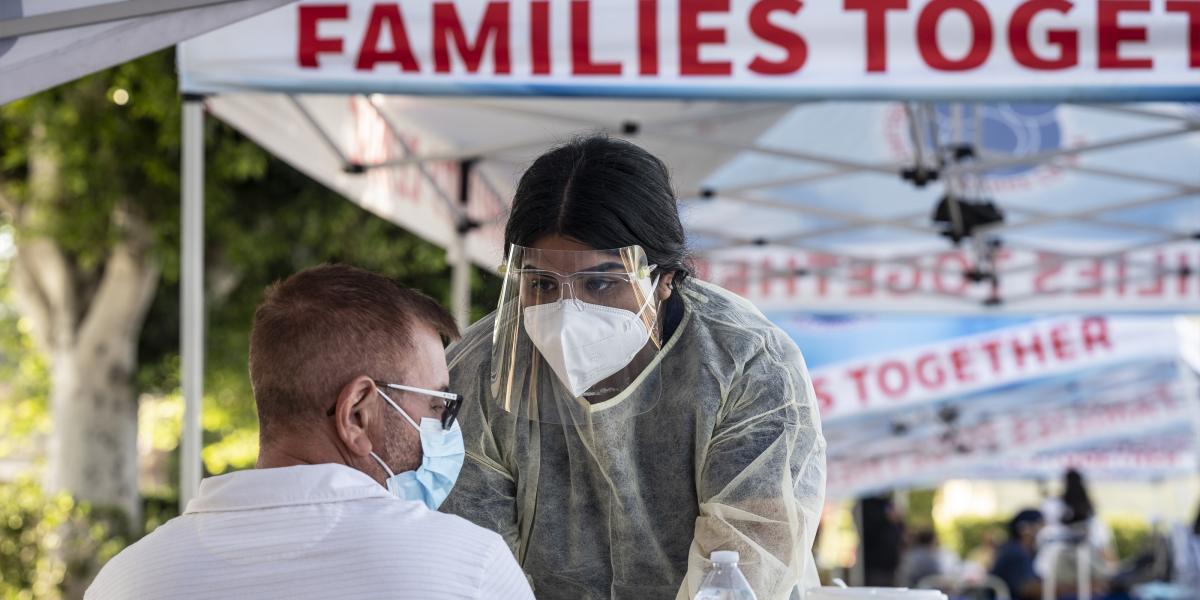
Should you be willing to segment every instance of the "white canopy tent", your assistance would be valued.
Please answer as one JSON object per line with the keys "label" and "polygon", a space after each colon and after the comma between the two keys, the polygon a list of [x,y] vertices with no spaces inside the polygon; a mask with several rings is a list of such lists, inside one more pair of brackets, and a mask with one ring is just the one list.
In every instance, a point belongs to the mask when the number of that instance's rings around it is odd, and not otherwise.
{"label": "white canopy tent", "polygon": [[[1196,310],[1200,296],[1200,108],[1181,101],[1200,100],[1200,0],[1175,0],[1132,11],[1095,4],[1061,11],[1003,2],[911,2],[902,9],[869,2],[821,3],[740,0],[707,4],[660,0],[579,0],[567,5],[456,0],[420,6],[356,1],[293,4],[182,45],[179,57],[190,132],[200,132],[201,106],[347,198],[449,250],[456,264],[454,308],[465,319],[468,261],[490,268],[499,263],[505,206],[523,166],[544,148],[579,132],[598,130],[634,139],[670,164],[702,276],[748,296],[778,322],[795,313],[1013,314],[1095,312],[1175,313]],[[1050,411],[1079,408],[1052,374],[1042,373],[1036,384]],[[991,414],[1022,399],[987,389],[974,391]],[[1174,358],[1132,356],[1139,372],[1153,373]],[[1068,435],[1038,449],[1045,452],[1095,439]],[[200,200],[199,175],[191,171],[184,197]],[[198,157],[203,142],[195,134],[186,140],[189,156]],[[1131,376],[1130,391],[1143,391],[1147,381]]]}
{"label": "white canopy tent", "polygon": [[289,0],[40,0],[36,1],[6,0],[0,3],[0,105],[96,71],[121,63],[284,4]]}

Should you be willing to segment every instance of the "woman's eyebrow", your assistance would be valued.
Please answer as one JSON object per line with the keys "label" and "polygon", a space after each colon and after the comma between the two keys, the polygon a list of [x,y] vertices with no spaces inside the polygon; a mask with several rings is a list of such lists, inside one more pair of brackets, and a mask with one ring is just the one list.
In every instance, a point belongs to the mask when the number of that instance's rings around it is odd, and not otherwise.
{"label": "woman's eyebrow", "polygon": [[625,270],[625,265],[618,262],[605,262],[585,269],[581,269],[576,272],[604,272],[620,270]]}
{"label": "woman's eyebrow", "polygon": [[[578,269],[574,272],[600,272],[623,271],[627,268],[623,263],[610,261],[610,262],[601,263],[584,269]],[[557,272],[537,265],[526,263],[521,270],[541,271],[557,274]]]}

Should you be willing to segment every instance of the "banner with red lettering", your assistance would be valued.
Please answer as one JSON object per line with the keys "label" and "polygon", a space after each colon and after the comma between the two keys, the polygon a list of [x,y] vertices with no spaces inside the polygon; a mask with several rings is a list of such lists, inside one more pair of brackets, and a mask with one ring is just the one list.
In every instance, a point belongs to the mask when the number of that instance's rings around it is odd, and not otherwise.
{"label": "banner with red lettering", "polygon": [[[1116,468],[1122,466],[1114,457],[1107,466],[1100,464],[1101,459],[1071,452],[1081,446],[1108,440],[1152,440],[1163,437],[1162,431],[1185,429],[1184,436],[1195,437],[1188,425],[1196,411],[1190,392],[1178,384],[1161,384],[1137,393],[1113,395],[1080,405],[1057,405],[1045,410],[1032,403],[992,417],[954,428],[951,434],[929,438],[909,437],[887,444],[874,443],[830,452],[827,483],[830,497],[850,497],[873,491],[937,483],[952,478],[1024,478],[1038,468],[1049,469],[1068,465],[1073,461],[1079,466]],[[1162,467],[1194,464],[1194,457],[1188,457],[1189,448],[1171,448],[1168,457],[1162,452],[1148,452],[1127,458],[1126,463],[1142,460],[1147,466],[1152,461]]]}
{"label": "banner with red lettering", "polygon": [[1016,478],[1058,479],[1068,467],[1084,471],[1090,479],[1113,479],[1146,480],[1195,474],[1200,466],[1197,461],[1195,435],[1191,428],[1175,428],[1158,432],[1151,436],[1105,444],[1040,453],[1029,457],[1013,458],[983,466],[973,467],[969,474],[971,478],[1011,479]]}
{"label": "banner with red lettering", "polygon": [[1110,318],[1095,316],[1048,319],[883,353],[854,358],[812,368],[811,375],[824,422],[830,424],[844,419],[875,413],[895,411],[950,398],[962,398],[975,393],[1030,381],[1091,370],[1108,365],[1156,359],[1173,360],[1180,352],[1174,321],[1160,318]]}
{"label": "banner with red lettering", "polygon": [[1126,310],[1193,312],[1200,306],[1200,246],[1193,242],[1178,242],[1119,253],[1074,258],[1053,253],[1003,249],[994,253],[996,277],[971,279],[977,261],[967,251],[947,246],[947,250],[901,257],[896,245],[879,244],[858,256],[791,249],[783,247],[743,248],[706,254],[698,263],[699,276],[745,296],[765,311],[792,310],[822,312],[877,312],[885,305],[888,312],[935,313],[999,310],[1024,313],[1095,312]]}
{"label": "banner with red lettering", "polygon": [[259,89],[281,91],[533,95],[586,95],[754,98],[979,98],[1085,100],[1169,100],[1195,97],[1200,88],[1200,0],[1160,0],[1073,2],[1062,0],[825,0],[574,0],[570,1],[438,0],[427,2],[387,2],[375,0],[306,0],[182,44],[181,78],[184,91],[201,93]]}
{"label": "banner with red lettering", "polygon": [[[841,497],[892,488],[933,484],[952,478],[1026,478],[1073,463],[1121,479],[1150,473],[1169,474],[1193,464],[1194,421],[1200,414],[1200,381],[1180,353],[1190,322],[1175,318],[1085,316],[1035,319],[1010,317],[948,319],[944,317],[811,317],[779,321],[806,354],[823,421],[827,447],[830,495]],[[1167,448],[1166,441],[1187,441]]]}

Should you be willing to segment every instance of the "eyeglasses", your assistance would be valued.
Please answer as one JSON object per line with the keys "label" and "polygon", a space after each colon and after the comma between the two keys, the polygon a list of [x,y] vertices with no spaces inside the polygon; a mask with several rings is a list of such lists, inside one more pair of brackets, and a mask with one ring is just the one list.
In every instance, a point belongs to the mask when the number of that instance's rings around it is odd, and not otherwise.
{"label": "eyeglasses", "polygon": [[584,271],[566,275],[547,270],[530,268],[515,269],[511,271],[519,283],[521,296],[527,305],[535,305],[556,302],[566,297],[568,288],[571,297],[593,304],[609,305],[614,303],[637,287],[640,280],[647,278],[656,267],[648,266],[635,273],[615,271]]}
{"label": "eyeglasses", "polygon": [[[375,385],[379,388],[393,389],[443,399],[443,408],[440,417],[443,429],[449,430],[455,422],[463,401],[462,395],[454,393],[383,382],[378,380],[374,380]],[[327,410],[327,416],[334,416],[336,409],[336,403]],[[386,395],[380,394],[391,404],[399,409]]]}

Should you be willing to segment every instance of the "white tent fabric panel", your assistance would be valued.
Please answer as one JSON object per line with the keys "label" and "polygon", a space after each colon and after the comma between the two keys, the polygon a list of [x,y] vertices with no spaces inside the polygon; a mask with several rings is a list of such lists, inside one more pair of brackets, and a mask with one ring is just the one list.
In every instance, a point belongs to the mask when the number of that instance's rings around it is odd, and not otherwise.
{"label": "white tent fabric panel", "polygon": [[[1139,310],[1186,311],[1200,304],[1200,246],[1195,245],[1200,229],[1200,105],[1133,105],[973,104],[926,104],[927,117],[914,118],[910,106],[892,104],[802,105],[759,139],[759,144],[705,182],[712,202],[695,202],[688,221],[697,246],[714,264],[714,277],[746,290],[747,295],[765,309],[858,310],[884,309],[917,312],[1011,310],[1017,312]],[[978,228],[975,236],[956,248],[931,219],[935,205],[949,193],[993,200],[1004,220]],[[939,167],[942,180],[920,188],[900,179],[899,172],[917,163],[914,139],[929,147],[955,148],[970,144],[976,159]],[[787,153],[819,150],[819,156],[798,158],[789,170]],[[745,173],[764,173],[757,181]]]}
{"label": "white tent fabric panel", "polygon": [[[291,0],[127,0],[121,1],[73,0],[6,0],[0,3],[0,105],[101,69],[115,65],[285,4]],[[8,38],[6,32],[27,30],[32,22],[39,29],[83,23],[75,26]],[[116,18],[127,15],[146,15],[127,18]]]}
{"label": "white tent fabric panel", "polygon": [[[503,223],[516,182],[524,168],[546,148],[587,132],[610,132],[616,135],[636,129],[635,139],[668,163],[677,188],[697,190],[703,179],[733,156],[737,146],[748,143],[790,109],[788,105],[677,101],[513,100],[478,100],[382,96],[245,94],[216,95],[207,100],[211,112],[310,176],[371,211],[447,248],[454,242],[460,218],[467,217],[477,226],[467,236],[468,253],[474,262],[491,270],[501,263]],[[475,161],[466,208],[459,204],[459,175],[463,161]],[[675,133],[724,138],[731,145],[675,144],[669,136]]]}

